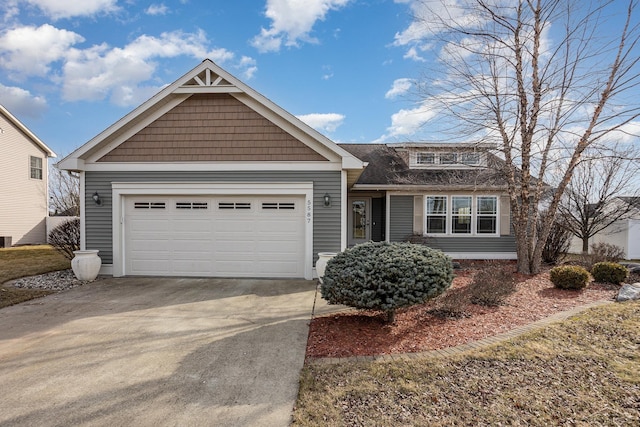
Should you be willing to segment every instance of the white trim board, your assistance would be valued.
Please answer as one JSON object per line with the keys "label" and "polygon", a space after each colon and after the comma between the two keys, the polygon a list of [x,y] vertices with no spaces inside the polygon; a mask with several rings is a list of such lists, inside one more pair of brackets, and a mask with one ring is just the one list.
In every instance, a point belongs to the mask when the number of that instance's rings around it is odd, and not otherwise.
{"label": "white trim board", "polygon": [[192,182],[177,183],[173,182],[112,182],[112,189],[113,259],[112,273],[115,278],[126,275],[124,256],[125,252],[125,224],[124,217],[126,196],[142,195],[291,195],[305,196],[305,244],[304,267],[304,278],[311,281],[313,277],[313,182],[284,183],[280,182]]}
{"label": "white trim board", "polygon": [[500,259],[505,260],[513,260],[517,259],[517,254],[514,252],[445,252],[445,254],[453,259],[461,259],[484,260],[496,260]]}

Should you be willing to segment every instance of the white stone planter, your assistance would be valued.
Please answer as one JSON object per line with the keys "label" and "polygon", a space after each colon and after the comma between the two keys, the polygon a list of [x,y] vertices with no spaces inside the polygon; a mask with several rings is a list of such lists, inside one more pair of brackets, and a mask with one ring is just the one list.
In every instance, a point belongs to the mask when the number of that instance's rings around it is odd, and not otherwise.
{"label": "white stone planter", "polygon": [[337,253],[331,252],[322,252],[318,254],[318,260],[316,263],[316,270],[318,277],[319,282],[322,283],[322,278],[324,275],[327,263],[329,260],[337,255]]}
{"label": "white stone planter", "polygon": [[72,259],[71,264],[74,274],[78,280],[87,281],[91,281],[95,280],[99,272],[101,265],[101,259],[98,255],[99,250],[80,250],[74,252],[75,257]]}

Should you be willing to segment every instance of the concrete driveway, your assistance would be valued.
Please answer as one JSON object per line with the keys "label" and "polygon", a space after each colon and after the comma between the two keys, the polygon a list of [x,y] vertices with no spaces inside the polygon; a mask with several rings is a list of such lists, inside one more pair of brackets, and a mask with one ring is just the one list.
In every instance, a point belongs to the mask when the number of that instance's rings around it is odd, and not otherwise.
{"label": "concrete driveway", "polygon": [[135,426],[288,426],[297,393],[299,373],[303,363],[309,322],[314,304],[315,282],[300,280],[246,280],[147,278],[123,278],[102,280],[65,292],[0,310],[0,425],[59,426],[84,425]]}

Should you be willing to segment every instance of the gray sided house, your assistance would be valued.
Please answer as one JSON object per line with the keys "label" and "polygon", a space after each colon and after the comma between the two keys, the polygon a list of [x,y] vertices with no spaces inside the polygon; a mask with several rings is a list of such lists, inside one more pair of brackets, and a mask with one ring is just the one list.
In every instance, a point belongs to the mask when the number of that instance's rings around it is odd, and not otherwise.
{"label": "gray sided house", "polygon": [[15,245],[46,243],[46,219],[48,215],[48,159],[57,155],[22,123],[0,104],[0,247]]}
{"label": "gray sided house", "polygon": [[348,202],[349,246],[369,240],[406,241],[422,242],[431,247],[440,249],[455,259],[516,259],[516,247],[510,221],[510,207],[506,183],[500,170],[500,160],[491,153],[491,145],[467,144],[406,143],[402,144],[340,144],[343,148],[367,163],[367,167],[349,191]]}
{"label": "gray sided house", "polygon": [[337,145],[210,61],[206,60],[58,163],[58,168],[80,172],[81,182],[82,249],[98,249],[103,262],[101,274],[128,275],[314,278],[318,252],[336,252],[363,241],[400,241],[423,235],[427,243],[460,258],[515,258],[515,244],[510,232],[508,205],[503,184],[486,166],[489,156],[482,147],[456,147],[454,162],[448,163],[451,149],[422,144],[395,146],[363,144]]}
{"label": "gray sided house", "polygon": [[346,208],[347,190],[363,171],[364,163],[210,61],[206,60],[61,161],[58,168],[80,172],[81,181],[81,244],[84,249],[98,249],[103,262],[101,273],[117,276],[130,275],[312,278],[318,252],[339,251],[347,246]]}

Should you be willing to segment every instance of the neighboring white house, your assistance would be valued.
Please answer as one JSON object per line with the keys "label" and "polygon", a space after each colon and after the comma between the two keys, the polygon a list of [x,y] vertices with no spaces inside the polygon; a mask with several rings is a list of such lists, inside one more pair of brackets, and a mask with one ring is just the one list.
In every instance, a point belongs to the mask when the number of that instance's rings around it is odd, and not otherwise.
{"label": "neighboring white house", "polygon": [[0,105],[0,246],[8,246],[9,242],[14,245],[46,243],[46,225],[45,221],[48,214],[48,158],[55,157],[55,153],[4,107]]}
{"label": "neighboring white house", "polygon": [[[634,197],[620,197],[614,203],[619,203],[630,204],[635,207],[629,214],[628,218],[617,221],[591,238],[589,242],[589,248],[592,244],[601,243],[613,244],[623,249],[625,254],[625,259],[640,259],[640,210],[638,207],[640,202],[640,198]],[[582,240],[574,236],[571,242],[570,253],[580,253],[582,250]]]}

